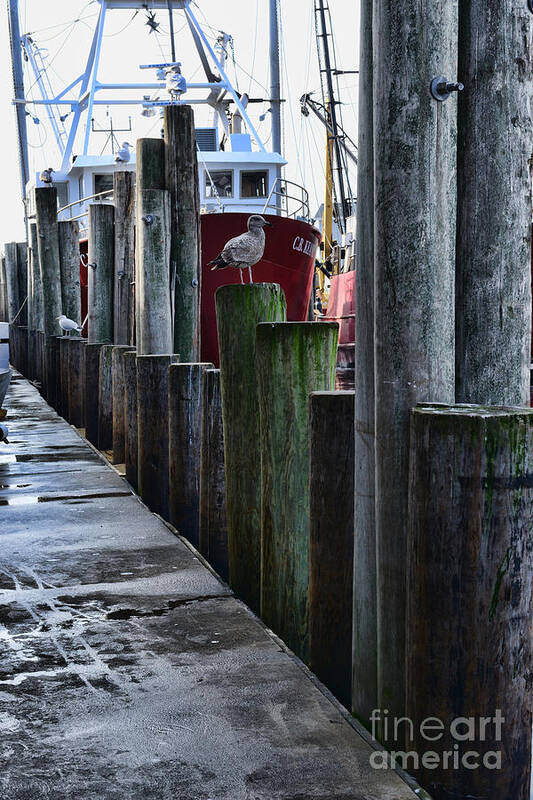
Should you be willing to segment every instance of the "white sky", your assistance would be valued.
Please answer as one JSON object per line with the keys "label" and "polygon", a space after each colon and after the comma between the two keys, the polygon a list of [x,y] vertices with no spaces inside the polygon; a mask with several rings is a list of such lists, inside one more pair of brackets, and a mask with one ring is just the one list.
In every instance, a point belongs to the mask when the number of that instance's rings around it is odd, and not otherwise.
{"label": "white sky", "polygon": [[[313,116],[305,118],[300,113],[299,97],[306,91],[314,90],[320,101],[320,88],[314,29],[314,0],[281,0],[283,53],[282,74],[284,105],[284,154],[289,162],[285,177],[304,185],[310,193],[312,214],[323,200],[325,130]],[[99,5],[95,0],[19,0],[21,33],[31,33],[36,44],[48,50],[48,73],[54,92],[59,92],[83,71]],[[233,35],[239,89],[257,97],[268,97],[269,76],[268,31],[268,0],[196,0],[191,7],[212,42],[220,29]],[[156,80],[153,71],[139,71],[139,64],[160,62],[163,55],[170,60],[168,13],[163,10],[156,13],[162,32],[158,37],[145,26],[146,12],[141,10],[132,22],[133,10],[108,12],[99,78],[103,82],[139,82]],[[11,101],[13,95],[6,7],[5,2],[0,9],[0,92],[2,161],[4,190],[0,196],[0,250],[4,242],[25,239],[22,210],[14,111]],[[359,0],[329,0],[339,69],[358,69],[358,36]],[[59,163],[52,132],[46,122],[46,112],[43,106],[28,106],[30,113],[42,121],[37,125],[27,116],[31,164],[36,171]],[[182,12],[175,11],[176,49],[183,73],[189,80],[205,80],[188,29],[181,30],[184,20]],[[145,119],[140,116],[140,107],[111,107],[114,127],[127,127],[130,114],[134,133],[117,135],[134,143],[136,136],[159,136],[160,125],[156,118]],[[340,77],[345,129],[353,139],[357,140],[357,74]],[[249,113],[268,149],[270,136],[270,114],[261,123],[258,116],[266,111],[268,103],[249,106]],[[27,96],[39,97],[32,73],[25,65],[25,88]],[[108,137],[103,134],[92,134],[89,152],[100,153]],[[105,106],[98,106],[93,114],[96,124],[103,128],[109,127]],[[208,124],[207,109],[196,105],[197,124]],[[235,73],[231,63],[228,67],[230,78],[235,84]],[[143,92],[133,92],[138,98]],[[254,75],[253,83],[247,73]]]}

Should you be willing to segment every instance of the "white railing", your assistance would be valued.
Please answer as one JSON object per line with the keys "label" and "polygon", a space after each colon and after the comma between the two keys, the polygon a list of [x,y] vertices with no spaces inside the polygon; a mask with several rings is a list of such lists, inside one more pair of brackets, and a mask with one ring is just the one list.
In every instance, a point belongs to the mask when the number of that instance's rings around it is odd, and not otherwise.
{"label": "white railing", "polygon": [[286,179],[276,178],[263,208],[263,214],[269,210],[275,213],[280,212],[286,216],[296,219],[299,218],[309,220],[310,215],[309,210],[309,196],[307,190],[300,185]]}
{"label": "white railing", "polygon": [[[113,194],[113,189],[87,196],[72,202],[58,209],[57,213],[58,217],[63,212],[76,206],[98,198],[106,198],[110,199]],[[74,216],[71,214],[67,219],[67,221],[72,221],[81,219],[86,216],[87,216],[87,210]]]}

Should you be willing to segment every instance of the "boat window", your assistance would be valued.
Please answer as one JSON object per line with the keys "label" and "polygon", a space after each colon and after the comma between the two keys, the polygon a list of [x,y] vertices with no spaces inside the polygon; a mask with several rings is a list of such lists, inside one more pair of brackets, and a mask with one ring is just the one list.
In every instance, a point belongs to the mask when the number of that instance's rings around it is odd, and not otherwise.
{"label": "boat window", "polygon": [[106,174],[94,174],[94,194],[97,194],[108,191],[113,190],[113,173],[108,173]]}
{"label": "boat window", "polygon": [[215,198],[217,195],[222,198],[225,197],[233,197],[233,171],[215,171],[208,174],[206,172],[206,179],[205,194],[206,198]]}
{"label": "boat window", "polygon": [[57,207],[61,208],[69,203],[69,189],[68,182],[53,182],[53,186],[57,189]]}
{"label": "boat window", "polygon": [[241,198],[266,197],[267,195],[268,177],[268,172],[266,171],[245,171],[241,172]]}

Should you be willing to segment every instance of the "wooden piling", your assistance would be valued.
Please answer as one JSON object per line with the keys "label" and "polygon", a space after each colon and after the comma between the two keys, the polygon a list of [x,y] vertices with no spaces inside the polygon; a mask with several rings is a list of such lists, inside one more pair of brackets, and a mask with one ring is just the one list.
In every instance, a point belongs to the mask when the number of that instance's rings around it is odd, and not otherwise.
{"label": "wooden piling", "polygon": [[372,710],[377,707],[377,614],[375,500],[375,399],[374,382],[375,376],[374,353],[374,175],[373,152],[373,87],[372,0],[360,0],[360,85],[366,88],[359,92],[358,180],[356,297],[355,374],[355,507],[353,643],[353,670],[352,709],[364,725],[368,726]]}
{"label": "wooden piling", "polygon": [[63,416],[66,421],[70,423],[69,410],[69,378],[70,380],[69,348],[70,340],[68,336],[58,336],[59,360],[58,387],[55,409],[58,413]]}
{"label": "wooden piling", "polygon": [[137,190],[136,287],[138,294],[138,312],[139,316],[137,352],[141,355],[169,353],[172,349],[172,320],[170,290],[169,244],[170,218],[169,194],[164,190]]}
{"label": "wooden piling", "polygon": [[5,265],[5,256],[1,256],[0,259],[0,320],[4,322],[8,322],[8,310],[7,291],[7,287]]}
{"label": "wooden piling", "polygon": [[202,408],[202,374],[205,369],[215,367],[210,363],[181,363],[171,365],[168,370],[169,472],[169,522],[197,548],[199,544],[199,493]]}
{"label": "wooden piling", "polygon": [[286,316],[286,299],[278,284],[261,283],[249,285],[226,285],[219,288],[215,295],[220,358],[222,403],[223,410],[230,581],[231,588],[258,614],[260,606],[261,516],[261,459],[259,423],[258,381],[256,367],[256,327],[258,323],[282,321]]}
{"label": "wooden piling", "polygon": [[[437,754],[432,767],[423,763],[414,773],[435,800],[481,796],[487,800],[529,800],[532,712],[532,652],[533,550],[530,544],[533,514],[533,409],[471,406],[419,407],[411,414],[411,443],[407,626],[407,715],[413,722],[414,738],[405,749],[423,754],[429,749]],[[438,717],[441,735],[425,736],[420,724],[428,717]],[[445,751],[457,752],[458,768],[446,768],[442,757]],[[500,737],[495,722],[500,715]],[[502,764],[494,766],[499,751]],[[455,720],[464,718],[454,730]],[[430,729],[438,732],[437,722]]]}
{"label": "wooden piling", "polygon": [[88,280],[88,342],[93,343],[113,343],[113,291],[114,269],[114,206],[107,204],[89,204]]}
{"label": "wooden piling", "polygon": [[21,326],[27,325],[28,319],[28,246],[26,241],[17,243],[17,267],[18,291],[20,306],[20,312],[16,323]]}
{"label": "wooden piling", "polygon": [[113,435],[112,439],[113,459],[113,464],[122,464],[125,460],[125,412],[124,393],[125,389],[124,380],[124,373],[123,356],[125,352],[136,350],[128,345],[113,346],[111,362],[112,360],[112,364],[111,368],[112,372],[112,425]]}
{"label": "wooden piling", "polygon": [[401,718],[405,704],[405,566],[406,562],[409,442],[409,410],[419,401],[454,402],[454,293],[456,189],[456,96],[441,103],[430,95],[430,79],[443,74],[451,81],[457,80],[457,3],[422,3],[412,0],[401,3],[386,0],[373,4],[374,75],[373,80],[374,138],[375,375],[377,588],[378,600],[378,706]]}
{"label": "wooden piling", "polygon": [[43,340],[43,363],[44,381],[43,379],[44,397],[49,405],[56,409],[58,405],[60,371],[59,344],[61,337],[44,335]]}
{"label": "wooden piling", "polygon": [[459,4],[459,74],[465,88],[458,102],[458,184],[456,280],[456,401],[469,403],[529,405],[530,390],[531,278],[531,142],[533,138],[531,99],[533,92],[533,59],[531,45],[531,4],[505,2],[501,0],[475,0]]}
{"label": "wooden piling", "polygon": [[125,438],[124,442],[125,470],[126,478],[136,491],[138,484],[138,431],[137,408],[137,379],[136,352],[128,350],[124,352],[122,360],[124,375]]}
{"label": "wooden piling", "polygon": [[35,188],[35,198],[38,250],[43,306],[43,331],[48,336],[55,336],[60,330],[57,319],[62,313],[61,283],[57,213],[57,190],[53,187]]}
{"label": "wooden piling", "polygon": [[201,435],[200,501],[199,516],[199,549],[211,565],[224,580],[229,580],[228,544],[226,508],[226,491],[224,457],[224,443],[222,417],[222,403],[220,387],[220,370],[204,370],[202,377],[203,389],[202,429]]}
{"label": "wooden piling", "polygon": [[84,383],[85,401],[85,436],[94,446],[98,446],[99,404],[99,374],[100,352],[103,343],[88,343],[84,344],[85,350],[85,379]]}
{"label": "wooden piling", "polygon": [[[78,221],[58,221],[59,250],[61,279],[62,313],[79,324],[82,324],[81,313],[80,268],[79,227]],[[80,336],[77,332],[68,335]]]}
{"label": "wooden piling", "polygon": [[5,253],[5,265],[8,314],[8,321],[12,322],[15,318],[20,308],[18,276],[17,265],[17,245],[15,242],[5,243],[4,249]]}
{"label": "wooden piling", "polygon": [[168,520],[169,455],[168,444],[168,369],[170,364],[179,362],[179,355],[162,354],[158,355],[137,355],[137,405],[138,427],[138,492],[150,509]]}
{"label": "wooden piling", "polygon": [[99,355],[98,401],[98,448],[102,451],[108,451],[112,450],[113,444],[113,404],[112,381],[112,361],[113,345],[102,345]]}
{"label": "wooden piling", "polygon": [[114,339],[116,344],[123,345],[135,345],[135,263],[134,256],[135,206],[134,173],[130,171],[116,171],[114,175],[114,194],[115,220],[114,239],[115,243],[114,266],[115,270],[114,283]]}
{"label": "wooden piling", "polygon": [[69,420],[72,425],[77,428],[83,428],[85,423],[85,410],[84,406],[85,400],[84,384],[85,364],[86,340],[75,337],[71,337],[69,347],[69,371],[68,398]]}
{"label": "wooden piling", "polygon": [[311,669],[347,708],[351,708],[352,676],[352,633],[354,534],[354,392],[350,391],[312,392],[310,399],[310,537],[309,560],[309,664]]}
{"label": "wooden piling", "polygon": [[170,211],[173,224],[171,229],[170,260],[174,291],[174,351],[179,352],[184,361],[193,362],[200,358],[200,302],[201,280],[200,229],[200,205],[196,138],[193,108],[189,105],[171,105],[164,108],[166,186],[170,193]]}
{"label": "wooden piling", "polygon": [[38,361],[38,331],[42,329],[43,322],[42,317],[42,288],[40,278],[40,272],[38,256],[38,248],[37,227],[35,222],[30,222],[29,228],[30,243],[28,261],[28,302],[29,368],[28,375],[31,380],[40,380]]}
{"label": "wooden piling", "polygon": [[309,512],[309,395],[315,391],[330,391],[334,389],[338,334],[338,323],[264,323],[257,326],[257,347],[256,351],[259,391],[261,458],[261,617],[305,662],[308,658]]}

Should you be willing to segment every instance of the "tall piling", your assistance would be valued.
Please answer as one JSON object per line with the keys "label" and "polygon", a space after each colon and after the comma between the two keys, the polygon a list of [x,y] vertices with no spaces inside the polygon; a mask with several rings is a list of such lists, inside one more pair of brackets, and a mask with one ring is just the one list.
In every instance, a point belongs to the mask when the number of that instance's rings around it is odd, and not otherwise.
{"label": "tall piling", "polygon": [[115,270],[114,281],[114,342],[119,345],[134,345],[135,341],[135,259],[134,255],[135,231],[135,195],[134,182],[135,174],[131,171],[116,171],[114,175],[114,195],[115,217],[114,242],[114,266]]}
{"label": "tall piling", "polygon": [[112,450],[113,444],[113,404],[112,381],[112,355],[114,346],[105,344],[101,348],[99,352],[98,397],[98,448],[103,451],[108,451]]}
{"label": "tall piling", "polygon": [[196,138],[193,108],[188,105],[171,105],[164,108],[164,120],[166,185],[170,193],[170,210],[172,222],[170,245],[170,260],[174,291],[174,351],[179,352],[184,361],[193,362],[200,358],[200,302],[201,280],[200,227],[200,204]]}
{"label": "tall piling", "polygon": [[124,373],[124,411],[125,415],[124,440],[125,477],[136,491],[138,486],[138,430],[137,407],[137,380],[136,351],[124,351],[122,362]]}
{"label": "tall piling", "polygon": [[125,462],[125,421],[126,417],[125,410],[124,394],[125,390],[124,377],[124,368],[123,357],[124,353],[134,351],[134,348],[127,345],[113,346],[111,362],[112,382],[112,438],[113,464],[121,464]]}
{"label": "tall piling", "polygon": [[196,547],[199,547],[199,501],[201,433],[203,401],[203,386],[202,375],[205,369],[215,367],[210,363],[180,363],[171,365],[168,370],[169,474],[169,520],[174,527]]}
{"label": "tall piling", "polygon": [[30,240],[29,244],[28,269],[28,319],[29,351],[29,377],[33,380],[40,380],[40,375],[38,363],[38,345],[37,341],[38,331],[42,330],[43,323],[42,316],[42,289],[38,256],[37,224],[32,221],[29,225],[29,232]]}
{"label": "tall piling", "polygon": [[258,323],[283,321],[286,317],[286,299],[279,285],[263,283],[247,285],[228,285],[218,288],[215,297],[219,345],[224,434],[230,586],[258,614],[260,606],[261,532],[261,462],[258,384],[256,365],[256,327]]}
{"label": "tall piling", "polygon": [[84,344],[85,350],[85,378],[84,382],[85,394],[85,402],[84,406],[85,414],[85,436],[94,446],[98,446],[99,404],[99,386],[100,352],[103,343],[88,343]]}
{"label": "tall piling", "polygon": [[70,423],[77,428],[83,428],[85,417],[85,397],[84,386],[86,342],[78,337],[72,337],[70,340],[69,359],[69,374],[68,403]]}
{"label": "tall piling", "polygon": [[310,399],[310,515],[309,588],[309,667],[347,708],[351,706],[352,679],[352,624],[353,602],[354,524],[354,392],[350,391],[312,392]]}
{"label": "tall piling", "polygon": [[[60,262],[61,282],[62,313],[79,324],[82,324],[81,313],[80,267],[79,232],[79,221],[58,221],[59,253]],[[77,332],[69,335],[80,336]]]}
{"label": "tall piling", "polygon": [[401,718],[405,704],[405,581],[407,533],[409,438],[409,410],[419,401],[454,402],[454,296],[456,184],[456,96],[441,102],[430,95],[431,78],[443,75],[450,81],[457,81],[457,3],[399,2],[387,0],[374,4],[373,26],[374,60],[373,91],[374,127],[375,385],[377,589],[378,621],[378,706]]}
{"label": "tall piling", "polygon": [[261,618],[306,662],[308,658],[310,497],[309,492],[309,395],[316,391],[330,391],[334,389],[338,334],[338,323],[282,323],[258,324],[256,351],[259,396],[261,459]]}
{"label": "tall piling", "polygon": [[70,338],[67,336],[58,337],[59,359],[59,368],[57,386],[57,394],[55,408],[58,414],[62,415],[67,422],[70,422],[68,401],[69,395],[70,366],[69,361],[69,352]]}
{"label": "tall piling", "polygon": [[151,510],[161,515],[164,519],[168,520],[169,466],[168,427],[168,369],[170,365],[179,361],[179,355],[162,354],[158,355],[137,355],[137,406],[138,428],[138,492]]}
{"label": "tall piling", "polygon": [[28,246],[26,241],[17,243],[17,268],[18,290],[20,305],[20,312],[17,321],[18,326],[26,326],[28,319],[28,296],[29,292],[28,279]]}
{"label": "tall piling", "polygon": [[222,401],[220,387],[220,370],[204,370],[202,377],[203,408],[202,413],[200,485],[199,531],[199,549],[211,565],[224,580],[228,580],[229,575],[225,472],[224,463],[224,444],[222,414]]}
{"label": "tall piling", "polygon": [[4,322],[8,322],[7,287],[5,265],[5,255],[0,258],[0,320]]}
{"label": "tall piling", "polygon": [[531,44],[532,3],[510,3],[503,0],[475,0],[459,4],[459,75],[465,86],[458,108],[458,174],[456,308],[456,401],[469,403],[529,405],[530,380],[531,288],[531,144],[533,137],[531,98],[533,94],[533,60]]}
{"label": "tall piling", "polygon": [[57,319],[62,314],[61,281],[59,250],[59,241],[57,217],[57,190],[53,187],[35,188],[35,197],[38,250],[43,302],[43,329],[46,336],[55,336],[59,331]]}
{"label": "tall piling", "polygon": [[15,242],[5,243],[4,249],[5,255],[5,267],[7,296],[8,314],[8,321],[11,322],[15,319],[20,307],[18,278],[17,261],[17,246]]}
{"label": "tall piling", "polygon": [[[531,522],[533,518],[533,410],[524,408],[465,406],[415,407],[411,417],[411,444],[407,626],[407,715],[412,722],[411,741],[398,749],[418,752],[421,762],[414,774],[435,800],[481,796],[487,800],[529,800],[532,714],[532,659],[533,551],[531,547]],[[429,765],[422,757],[430,749],[434,757]],[[437,718],[424,728],[426,718]]]}
{"label": "tall piling", "polygon": [[375,490],[375,423],[374,306],[374,195],[373,130],[373,87],[372,0],[360,0],[360,86],[359,99],[357,243],[355,338],[355,454],[355,516],[353,610],[353,669],[352,710],[364,724],[368,725],[372,710],[377,707],[377,602],[376,569]]}
{"label": "tall piling", "polygon": [[113,343],[113,291],[114,269],[114,207],[108,204],[98,203],[89,205],[88,280],[88,343]]}

